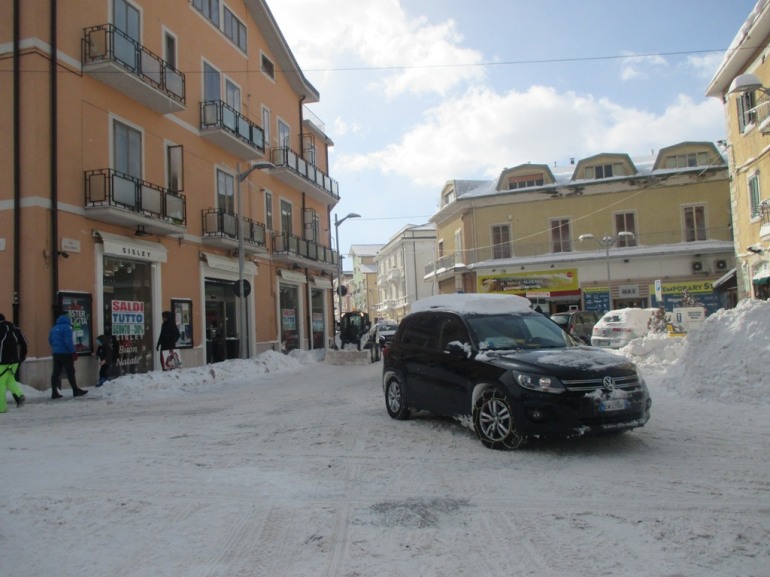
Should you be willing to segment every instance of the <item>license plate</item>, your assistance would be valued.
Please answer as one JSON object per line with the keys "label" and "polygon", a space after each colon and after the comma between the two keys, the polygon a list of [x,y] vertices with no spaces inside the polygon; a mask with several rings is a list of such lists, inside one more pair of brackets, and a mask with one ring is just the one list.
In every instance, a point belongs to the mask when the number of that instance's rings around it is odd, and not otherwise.
{"label": "license plate", "polygon": [[626,409],[626,401],[623,399],[617,399],[611,400],[604,401],[600,403],[599,408],[600,412],[617,411]]}
{"label": "license plate", "polygon": [[604,340],[596,339],[595,342],[595,346],[603,346],[605,347],[610,345],[610,341],[608,340]]}

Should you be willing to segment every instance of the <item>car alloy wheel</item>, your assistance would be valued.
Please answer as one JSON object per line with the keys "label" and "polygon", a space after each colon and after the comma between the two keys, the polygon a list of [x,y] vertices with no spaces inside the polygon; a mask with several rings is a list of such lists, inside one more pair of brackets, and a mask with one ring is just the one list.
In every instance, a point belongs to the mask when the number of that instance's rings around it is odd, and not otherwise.
{"label": "car alloy wheel", "polygon": [[525,443],[526,437],[520,434],[516,429],[510,403],[505,394],[495,389],[487,389],[478,399],[473,410],[473,419],[474,427],[479,438],[484,446],[491,449],[516,449]]}
{"label": "car alloy wheel", "polygon": [[406,420],[409,416],[409,410],[406,404],[404,389],[401,382],[398,377],[392,376],[386,384],[385,394],[387,411],[391,418],[399,420]]}

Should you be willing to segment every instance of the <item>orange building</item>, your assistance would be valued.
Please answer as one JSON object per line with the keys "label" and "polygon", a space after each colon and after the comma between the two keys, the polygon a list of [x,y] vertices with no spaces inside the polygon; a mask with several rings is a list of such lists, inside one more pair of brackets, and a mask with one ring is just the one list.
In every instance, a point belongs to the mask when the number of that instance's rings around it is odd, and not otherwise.
{"label": "orange building", "polygon": [[159,369],[156,345],[163,311],[171,310],[182,334],[179,343],[184,365],[193,366],[275,350],[325,347],[333,336],[331,279],[338,266],[338,254],[331,250],[329,214],[340,198],[337,183],[328,174],[328,148],[334,145],[307,106],[319,101],[319,94],[302,73],[264,0],[225,3],[215,0],[153,2],[148,0],[1,0],[0,11],[0,102],[0,268],[0,311],[20,325],[30,342],[30,357],[22,367],[21,382],[46,389],[52,364],[46,335],[59,310],[71,314],[82,362],[78,363],[80,386],[96,381],[95,340],[100,333],[110,336],[115,349],[115,375]]}

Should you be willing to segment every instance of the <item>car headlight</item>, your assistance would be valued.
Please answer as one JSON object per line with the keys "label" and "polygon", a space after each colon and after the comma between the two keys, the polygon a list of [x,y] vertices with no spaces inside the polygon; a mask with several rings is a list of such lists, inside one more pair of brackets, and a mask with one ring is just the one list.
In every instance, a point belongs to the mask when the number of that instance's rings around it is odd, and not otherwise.
{"label": "car headlight", "polygon": [[539,392],[558,394],[565,392],[563,384],[556,378],[551,376],[523,373],[514,371],[514,377],[516,382],[521,386],[527,389]]}

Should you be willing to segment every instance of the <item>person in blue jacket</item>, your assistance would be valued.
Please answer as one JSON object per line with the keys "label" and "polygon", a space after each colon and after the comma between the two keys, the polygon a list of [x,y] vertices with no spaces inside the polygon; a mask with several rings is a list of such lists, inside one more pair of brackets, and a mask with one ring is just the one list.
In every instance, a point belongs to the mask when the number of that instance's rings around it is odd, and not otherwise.
{"label": "person in blue jacket", "polygon": [[59,393],[60,373],[64,370],[73,392],[74,397],[85,395],[88,391],[78,387],[76,382],[74,362],[77,357],[74,344],[72,324],[69,315],[64,313],[57,318],[49,333],[48,339],[52,350],[53,358],[53,369],[51,380],[52,399],[57,399],[63,396]]}

